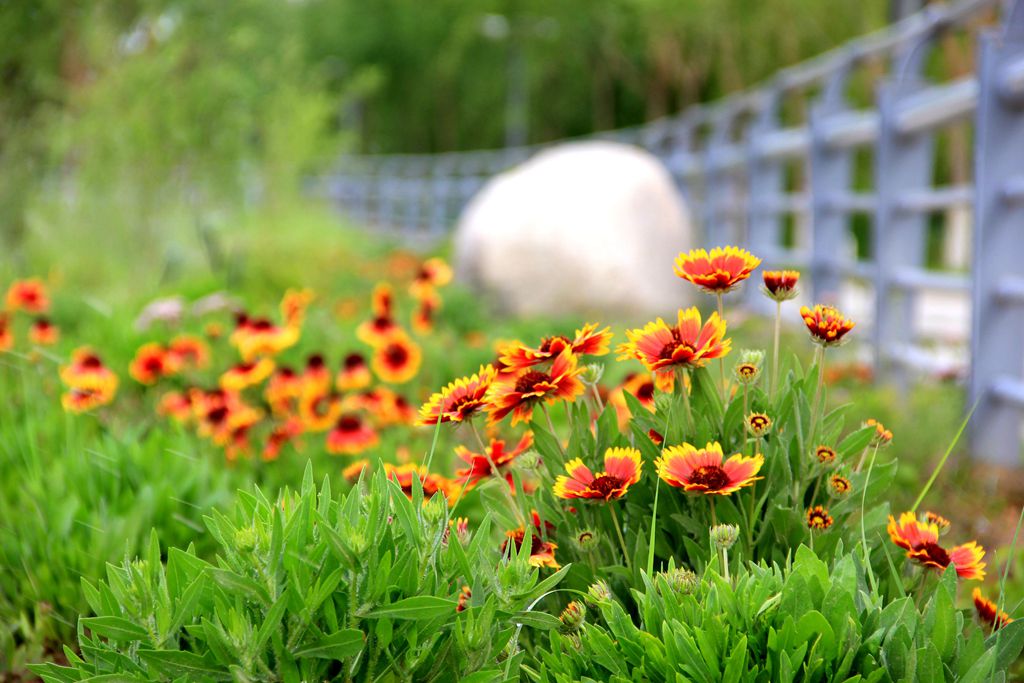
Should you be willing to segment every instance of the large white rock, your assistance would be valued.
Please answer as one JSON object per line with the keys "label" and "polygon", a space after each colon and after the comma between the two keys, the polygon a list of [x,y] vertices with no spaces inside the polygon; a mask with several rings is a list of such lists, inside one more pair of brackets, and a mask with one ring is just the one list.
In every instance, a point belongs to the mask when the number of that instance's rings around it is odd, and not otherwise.
{"label": "large white rock", "polygon": [[693,290],[673,274],[673,260],[680,251],[691,247],[692,237],[688,214],[668,172],[656,157],[640,148],[612,142],[582,142],[557,146],[490,180],[466,207],[455,232],[456,276],[494,299],[501,308],[516,315],[562,315],[572,313],[631,318],[656,314],[668,315],[693,298]]}

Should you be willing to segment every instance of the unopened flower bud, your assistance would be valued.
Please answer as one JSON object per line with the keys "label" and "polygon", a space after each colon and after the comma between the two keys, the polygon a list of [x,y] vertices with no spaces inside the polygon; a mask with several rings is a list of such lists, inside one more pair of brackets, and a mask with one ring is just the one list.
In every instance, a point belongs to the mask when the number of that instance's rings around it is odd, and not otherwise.
{"label": "unopened flower bud", "polygon": [[235,545],[240,551],[250,551],[254,549],[257,544],[258,536],[253,526],[249,526],[236,530],[234,537]]}
{"label": "unopened flower bud", "polygon": [[603,375],[604,369],[604,365],[600,363],[592,363],[585,365],[579,379],[588,384],[594,385],[599,382]]}
{"label": "unopened flower bud", "polygon": [[608,584],[604,580],[599,580],[588,588],[588,595],[592,604],[597,605],[608,602],[613,598]]}
{"label": "unopened flower bud", "polygon": [[710,529],[710,537],[713,544],[716,548],[727,550],[733,546],[738,539],[739,533],[739,526],[728,524],[718,524]]}
{"label": "unopened flower bud", "polygon": [[582,602],[575,600],[570,602],[562,612],[559,618],[564,633],[573,633],[579,630],[585,622],[586,613],[586,609]]}
{"label": "unopened flower bud", "polygon": [[829,481],[829,489],[832,496],[838,499],[844,498],[850,493],[852,486],[849,480],[845,477],[839,474],[833,474]]}
{"label": "unopened flower bud", "polygon": [[746,425],[748,430],[754,437],[759,438],[768,433],[772,425],[772,420],[768,415],[761,413],[752,413],[746,417]]}
{"label": "unopened flower bud", "polygon": [[598,532],[589,528],[585,528],[578,531],[572,538],[573,544],[581,551],[587,553],[591,552],[596,549],[599,544],[599,539]]}
{"label": "unopened flower bud", "polygon": [[739,359],[734,367],[734,374],[736,378],[741,384],[751,385],[757,382],[760,375],[764,357],[763,351],[746,349],[740,352]]}
{"label": "unopened flower bud", "polygon": [[657,394],[654,400],[654,404],[656,412],[663,413],[668,411],[671,407],[672,399],[670,395],[666,394]]}
{"label": "unopened flower bud", "polygon": [[693,594],[696,590],[699,584],[699,580],[696,574],[688,569],[682,568],[678,568],[665,572],[661,572],[657,575],[663,578],[671,590],[677,593],[685,595]]}
{"label": "unopened flower bud", "polygon": [[874,419],[868,419],[864,424],[865,427],[874,427],[876,431],[872,438],[871,446],[876,447],[884,447],[890,444],[893,437],[893,433],[885,428],[883,424]]}

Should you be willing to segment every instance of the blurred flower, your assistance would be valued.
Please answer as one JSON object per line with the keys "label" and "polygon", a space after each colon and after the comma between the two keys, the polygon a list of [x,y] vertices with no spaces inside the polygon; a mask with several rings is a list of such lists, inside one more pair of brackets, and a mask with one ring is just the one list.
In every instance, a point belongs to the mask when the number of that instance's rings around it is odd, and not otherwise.
{"label": "blurred flower", "polygon": [[625,429],[628,422],[632,416],[625,398],[626,393],[633,395],[641,405],[651,412],[655,411],[655,388],[654,373],[629,373],[620,385],[611,391],[608,402],[616,411],[620,429]]}
{"label": "blurred flower", "polygon": [[129,368],[129,373],[137,382],[150,386],[163,377],[174,375],[179,370],[179,363],[176,357],[171,354],[160,345],[156,343],[146,343],[137,350]]}
{"label": "blurred flower", "polygon": [[872,438],[871,445],[877,447],[883,447],[888,445],[891,441],[893,437],[893,433],[885,428],[883,424],[874,419],[868,419],[863,426],[866,427],[874,427],[876,431]]}
{"label": "blurred flower", "polygon": [[59,329],[48,319],[44,317],[40,317],[33,321],[29,331],[29,338],[32,343],[41,346],[48,346],[56,344],[59,339]]}
{"label": "blurred flower", "polygon": [[811,507],[807,510],[806,517],[807,525],[809,529],[822,531],[828,529],[833,523],[833,519],[830,515],[827,509],[819,505]]}
{"label": "blurred flower", "polygon": [[835,451],[830,447],[823,445],[819,445],[816,449],[814,454],[819,463],[825,465],[829,464],[835,461],[837,456]]}
{"label": "blurred flower", "polygon": [[531,348],[517,342],[504,348],[500,358],[505,367],[511,370],[519,370],[552,360],[568,349],[576,356],[590,355],[599,356],[607,354],[612,334],[608,327],[598,331],[599,323],[590,323],[576,331],[574,339],[559,335],[544,338],[537,348]]}
{"label": "blurred flower", "polygon": [[105,366],[99,356],[88,347],[81,347],[72,351],[71,362],[60,369],[60,376],[64,384],[71,388],[98,394],[96,399],[110,401],[116,392],[118,385],[118,378],[112,371]]}
{"label": "blurred flower", "polygon": [[855,323],[847,319],[834,307],[822,305],[815,305],[813,310],[805,306],[800,309],[800,314],[814,342],[826,346],[832,346],[841,344],[846,334],[855,327]]}
{"label": "blurred flower", "polygon": [[247,362],[253,361],[257,356],[273,356],[294,345],[298,342],[300,334],[298,328],[290,326],[278,326],[268,319],[264,318],[252,319],[242,313],[236,320],[236,329],[231,333],[230,341],[238,350],[243,360]]}
{"label": "blurred flower", "polygon": [[565,466],[568,475],[558,475],[553,487],[554,495],[564,499],[598,499],[608,501],[622,497],[628,490],[629,486],[640,480],[642,464],[640,451],[634,448],[621,448],[613,447],[607,449],[604,456],[604,471],[595,474],[578,458],[569,461]]}
{"label": "blurred flower", "polygon": [[190,335],[178,335],[171,340],[168,345],[168,352],[177,362],[181,368],[188,368],[201,369],[207,366],[210,353],[209,347],[203,339]]}
{"label": "blurred flower", "polygon": [[352,483],[356,482],[364,469],[369,465],[369,461],[366,459],[359,459],[344,468],[341,473],[343,478],[347,481]]}
{"label": "blurred flower", "polygon": [[761,413],[752,413],[746,417],[746,425],[748,430],[754,437],[759,438],[764,436],[770,429],[772,425],[772,420],[768,415]]}
{"label": "blurred flower", "polygon": [[[546,567],[557,569],[561,567],[555,558],[555,552],[558,546],[553,542],[545,541],[542,535],[542,527],[545,535],[550,536],[554,529],[553,525],[546,521],[542,522],[537,512],[533,510],[532,515],[533,526],[530,531],[530,553],[529,564],[535,567]],[[503,554],[508,551],[509,542],[514,543],[514,552],[519,553],[526,539],[526,530],[521,527],[515,530],[506,532],[506,539],[501,548]]]}
{"label": "blurred flower", "polygon": [[973,589],[972,596],[973,602],[980,621],[988,626],[993,630],[997,630],[1006,626],[1014,621],[1005,611],[1001,611],[994,602],[985,598],[978,587]]}
{"label": "blurred flower", "polygon": [[549,372],[529,367],[516,372],[507,372],[499,374],[491,386],[487,396],[491,421],[496,423],[512,412],[512,425],[529,419],[535,405],[541,401],[552,403],[559,400],[574,401],[585,390],[584,385],[576,378],[580,371],[577,367],[577,360],[569,348],[565,348],[554,360]]}
{"label": "blurred flower", "polygon": [[374,371],[378,378],[385,382],[397,384],[406,382],[413,378],[419,370],[422,356],[419,346],[404,333],[395,333],[391,335],[376,348],[371,362]]}
{"label": "blurred flower", "polygon": [[850,493],[852,486],[849,480],[845,477],[838,474],[834,474],[830,477],[829,484],[833,496],[837,498],[842,498]]}
{"label": "blurred flower", "polygon": [[506,450],[504,440],[491,440],[483,454],[477,453],[461,445],[455,448],[455,453],[468,467],[455,471],[455,479],[467,490],[473,488],[479,481],[492,476],[505,476],[511,489],[514,485],[511,474],[508,470],[514,460],[528,449],[533,443],[533,434],[527,431],[512,450]]}
{"label": "blurred flower", "polygon": [[934,524],[938,528],[940,535],[948,531],[951,525],[949,520],[942,516],[930,511],[926,511],[924,515],[925,521],[930,524]]}
{"label": "blurred flower", "polygon": [[35,314],[48,313],[50,302],[46,288],[42,281],[38,277],[14,281],[10,286],[6,295],[6,301],[7,309],[12,312],[19,311]]}
{"label": "blurred flower", "polygon": [[325,393],[329,391],[331,382],[331,375],[326,365],[323,355],[316,353],[308,355],[306,365],[301,376],[303,391],[315,391],[321,393]]}
{"label": "blurred flower", "polygon": [[685,310],[679,309],[677,324],[670,327],[660,318],[642,328],[625,331],[629,342],[620,345],[617,350],[620,359],[637,358],[651,371],[669,370],[676,368],[699,368],[707,364],[710,360],[726,356],[731,349],[731,340],[725,339],[726,322],[713,312],[702,326],[700,313],[695,306]]}
{"label": "blurred flower", "polygon": [[728,495],[762,478],[756,476],[765,460],[761,454],[752,457],[736,454],[725,460],[720,444],[716,442],[709,442],[703,449],[699,449],[688,443],[666,448],[655,463],[660,478],[671,486],[682,488],[687,491],[707,494]]}
{"label": "blurred flower", "polygon": [[110,403],[113,398],[113,394],[109,394],[94,388],[82,388],[72,387],[62,395],[61,400],[62,406],[65,411],[71,413],[80,413],[89,411],[93,409]]}
{"label": "blurred flower", "polygon": [[275,365],[273,360],[264,357],[254,362],[242,362],[233,366],[221,375],[219,383],[222,388],[228,391],[241,391],[249,387],[260,384],[273,372]]}
{"label": "blurred flower", "polygon": [[452,271],[448,264],[442,259],[434,257],[423,262],[409,287],[410,294],[417,299],[421,300],[432,295],[435,289],[446,285],[452,280]]}
{"label": "blurred flower", "polygon": [[430,333],[434,327],[434,317],[439,307],[437,299],[423,298],[419,303],[413,314],[411,321],[411,327],[417,334],[424,335]]}
{"label": "blurred flower", "polygon": [[340,416],[334,426],[327,435],[326,448],[328,453],[352,455],[361,453],[379,443],[379,437],[377,433],[358,413],[347,413]]}
{"label": "blurred flower", "polygon": [[791,270],[784,270],[780,271],[765,271],[762,273],[763,277],[763,283],[762,291],[770,298],[780,303],[795,298],[798,294],[797,286],[800,276],[800,272]]}
{"label": "blurred flower", "polygon": [[188,422],[193,416],[193,409],[189,395],[178,391],[170,391],[164,393],[159,400],[156,410],[158,415],[168,417],[178,422]]}
{"label": "blurred flower", "polygon": [[985,575],[984,549],[974,541],[947,550],[938,543],[939,533],[937,524],[919,521],[913,512],[903,512],[898,521],[890,515],[887,530],[893,543],[907,551],[907,557],[923,566],[943,570],[951,564],[955,567],[958,576],[965,579],[983,579]]}
{"label": "blurred flower", "polygon": [[439,391],[434,393],[420,409],[419,425],[433,425],[439,422],[461,422],[471,418],[485,409],[487,405],[486,396],[497,374],[492,365],[481,366],[478,373],[455,380]]}
{"label": "blurred flower", "polygon": [[472,595],[471,588],[467,585],[462,585],[457,601],[456,612],[460,612],[464,611]]}
{"label": "blurred flower", "polygon": [[0,352],[4,352],[10,350],[14,345],[14,339],[13,332],[10,325],[10,316],[6,313],[0,313]]}
{"label": "blurred flower", "polygon": [[313,432],[322,432],[332,427],[341,416],[343,409],[342,403],[339,396],[313,386],[305,387],[299,399],[299,417],[306,431]]}
{"label": "blurred flower", "polygon": [[675,262],[675,274],[710,293],[715,294],[730,291],[749,276],[762,261],[745,250],[732,246],[714,248],[709,252],[703,249],[691,250],[688,254],[680,253]]}
{"label": "blurred flower", "polygon": [[264,391],[264,398],[275,415],[290,415],[296,412],[298,408],[298,400],[302,393],[303,383],[300,377],[289,367],[281,365],[271,376]]}
{"label": "blurred flower", "polygon": [[267,461],[276,460],[280,455],[281,450],[289,443],[295,443],[297,438],[302,434],[303,430],[301,421],[293,417],[287,419],[273,427],[267,437],[262,453],[262,460]]}
{"label": "blurred flower", "polygon": [[280,311],[283,319],[288,326],[296,327],[300,327],[304,321],[306,310],[315,297],[314,293],[311,289],[305,288],[300,289],[290,289],[286,291],[280,303]]}
{"label": "blurred flower", "polygon": [[364,356],[356,351],[345,356],[340,370],[335,379],[335,384],[339,391],[351,391],[365,388],[371,383],[372,379],[371,373]]}

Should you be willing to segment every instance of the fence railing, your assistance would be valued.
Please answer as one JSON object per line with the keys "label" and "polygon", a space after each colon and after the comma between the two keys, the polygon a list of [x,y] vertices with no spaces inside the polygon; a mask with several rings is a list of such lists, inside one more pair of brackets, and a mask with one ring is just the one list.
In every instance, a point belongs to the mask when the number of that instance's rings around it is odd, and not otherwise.
{"label": "fence railing", "polygon": [[[843,284],[852,279],[873,287],[874,324],[872,334],[876,375],[904,382],[911,371],[935,369],[934,357],[913,325],[922,291],[970,297],[969,405],[978,404],[972,423],[973,450],[980,458],[1018,465],[1021,449],[1021,418],[1024,411],[1024,1],[963,0],[950,5],[935,5],[896,24],[781,72],[760,88],[640,126],[591,136],[642,146],[664,161],[708,244],[743,244],[764,259],[766,266],[794,266],[807,271],[814,302],[836,302]],[[490,177],[525,160],[548,145],[431,155],[346,156],[322,185],[354,222],[426,237],[445,235],[469,200]],[[926,257],[930,231],[961,229],[970,222],[971,268],[936,268]],[[943,83],[932,80],[937,52],[961,49],[974,44],[978,63]],[[763,302],[749,286],[747,304],[758,308]],[[962,164],[949,163],[959,152]]]}

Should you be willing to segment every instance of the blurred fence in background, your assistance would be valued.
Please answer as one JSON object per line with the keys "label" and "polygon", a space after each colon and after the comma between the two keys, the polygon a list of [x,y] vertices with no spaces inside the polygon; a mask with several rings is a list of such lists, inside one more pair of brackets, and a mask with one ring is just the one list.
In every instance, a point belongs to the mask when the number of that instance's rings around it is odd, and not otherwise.
{"label": "blurred fence in background", "polygon": [[[806,269],[813,302],[838,302],[842,285],[853,279],[873,293],[873,344],[876,376],[903,382],[910,372],[941,370],[928,346],[936,343],[914,325],[924,293],[957,296],[969,303],[970,329],[961,330],[963,341],[969,340],[969,405],[979,402],[972,424],[972,444],[978,458],[1018,465],[1024,404],[1024,1],[966,0],[950,5],[936,5],[812,60],[784,70],[760,88],[641,126],[591,136],[641,146],[662,159],[679,186],[706,245],[741,244],[763,258],[766,266]],[[349,156],[321,185],[354,222],[421,238],[446,235],[465,205],[490,177],[528,159],[549,145],[431,155]],[[859,106],[850,98],[851,84],[866,82],[878,94],[870,107]],[[745,288],[753,308],[763,305],[755,287]],[[935,81],[937,59],[953,77]]]}

